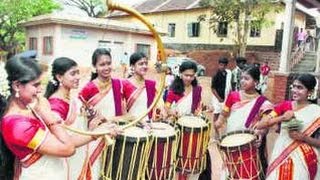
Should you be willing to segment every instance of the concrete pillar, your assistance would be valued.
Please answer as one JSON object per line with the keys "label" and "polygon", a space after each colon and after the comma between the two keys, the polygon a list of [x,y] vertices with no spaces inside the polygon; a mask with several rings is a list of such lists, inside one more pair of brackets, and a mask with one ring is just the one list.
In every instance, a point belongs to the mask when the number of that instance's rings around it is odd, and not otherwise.
{"label": "concrete pillar", "polygon": [[[319,31],[318,34],[316,34],[317,38],[316,36],[316,41],[315,43],[319,44],[317,45],[316,54],[317,55],[316,58],[317,58],[316,61],[316,68],[315,73],[319,73],[320,71],[320,36],[319,32],[320,33]],[[317,28],[320,28],[320,15],[319,17],[315,17],[316,21],[316,24]]]}
{"label": "concrete pillar", "polygon": [[286,2],[285,12],[284,30],[282,44],[282,49],[281,54],[279,71],[285,73],[289,71],[289,64],[291,60],[292,42],[293,33],[294,25],[294,20],[295,8],[296,0],[284,0],[285,4]]}

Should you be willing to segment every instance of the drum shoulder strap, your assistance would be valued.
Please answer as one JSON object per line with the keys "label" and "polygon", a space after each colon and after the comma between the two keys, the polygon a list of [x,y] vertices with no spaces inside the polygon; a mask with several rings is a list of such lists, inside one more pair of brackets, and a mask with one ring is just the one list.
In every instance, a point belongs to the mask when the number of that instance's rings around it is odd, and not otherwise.
{"label": "drum shoulder strap", "polygon": [[260,109],[263,104],[266,100],[266,97],[261,95],[261,96],[258,97],[254,105],[251,110],[245,123],[245,127],[247,128],[251,126],[249,125],[251,125],[253,121]]}
{"label": "drum shoulder strap", "polygon": [[115,108],[116,116],[122,115],[122,105],[121,101],[122,103],[121,83],[119,79],[112,79],[112,85],[114,98]]}
{"label": "drum shoulder strap", "polygon": [[193,88],[192,101],[192,113],[194,113],[198,106],[201,100],[201,93],[202,89],[201,86],[196,86]]}
{"label": "drum shoulder strap", "polygon": [[[152,80],[145,80],[145,85],[147,93],[147,103],[148,109],[149,107],[152,103],[154,99],[156,92],[156,82]],[[152,111],[151,110],[148,114],[150,119],[152,116]]]}

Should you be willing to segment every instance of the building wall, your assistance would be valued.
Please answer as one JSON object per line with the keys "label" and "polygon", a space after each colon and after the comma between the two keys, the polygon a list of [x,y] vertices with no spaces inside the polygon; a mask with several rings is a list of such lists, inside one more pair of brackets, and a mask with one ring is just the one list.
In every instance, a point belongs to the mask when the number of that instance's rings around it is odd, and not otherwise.
{"label": "building wall", "polygon": [[[149,35],[126,32],[111,31],[106,29],[99,29],[68,25],[52,24],[47,26],[40,25],[29,27],[27,29],[27,44],[29,47],[29,38],[34,37],[38,38],[37,44],[38,56],[39,60],[51,63],[54,58],[65,56],[76,60],[80,66],[87,67],[91,67],[91,57],[94,50],[99,47],[103,47],[110,48],[113,60],[113,64],[115,67],[120,65],[120,60],[126,51],[129,55],[136,51],[137,44],[145,44],[150,45],[150,60],[154,63],[157,56],[156,41]],[[43,55],[43,36],[53,36],[53,55]],[[101,43],[98,41],[104,41]]]}
{"label": "building wall", "polygon": [[[206,44],[225,45],[233,45],[235,36],[235,28],[228,26],[228,36],[224,38],[223,37],[219,37],[210,28],[209,21],[201,22],[200,29],[200,37],[188,37],[187,24],[191,22],[197,22],[199,16],[205,14],[208,18],[210,14],[210,9],[201,8],[203,9],[196,9],[181,11],[159,12],[147,14],[144,14],[152,24],[162,29],[167,30],[169,23],[176,23],[176,30],[175,37],[170,37],[166,36],[162,37],[164,43],[169,44],[179,44],[183,46],[183,44],[201,44],[205,46]],[[249,30],[248,45],[251,46],[274,46],[275,44],[276,30],[282,28],[281,23],[285,21],[284,16],[284,6],[283,9],[279,14],[273,13],[269,13],[266,17],[270,20],[274,22],[266,27],[262,28],[260,37],[250,37],[250,32]],[[300,12],[296,12],[295,18],[296,16],[295,22],[296,26],[300,27],[304,27],[306,19],[306,16]],[[125,16],[123,17],[117,17],[113,19],[122,20],[128,22],[136,22],[137,20],[132,17]]]}

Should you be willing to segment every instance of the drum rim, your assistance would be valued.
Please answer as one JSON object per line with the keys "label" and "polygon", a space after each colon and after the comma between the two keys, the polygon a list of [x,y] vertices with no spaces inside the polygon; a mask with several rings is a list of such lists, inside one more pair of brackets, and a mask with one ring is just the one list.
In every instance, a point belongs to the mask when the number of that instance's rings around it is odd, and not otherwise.
{"label": "drum rim", "polygon": [[[254,134],[254,131],[246,129],[247,130],[238,130],[229,132],[221,136],[221,138],[219,138],[219,141],[218,146],[222,149],[234,148],[238,147],[243,148],[241,147],[246,147],[248,145],[253,143],[257,139],[256,136]],[[245,144],[240,145],[236,146],[225,146],[221,145],[221,141],[226,137],[230,135],[237,134],[241,134],[239,133],[243,133],[252,134],[254,136],[255,136],[255,138],[254,139],[250,141]]]}
{"label": "drum rim", "polygon": [[206,124],[205,126],[201,127],[188,127],[178,123],[179,119],[177,120],[175,124],[177,128],[178,127],[181,131],[188,132],[192,132],[192,128],[193,130],[193,132],[201,132],[201,130],[203,131],[207,131],[209,128],[209,120],[208,118],[204,118],[200,116],[188,115],[183,116],[181,117],[197,117],[203,120]]}
{"label": "drum rim", "polygon": [[[124,140],[126,137],[126,141],[131,142],[137,142],[138,138],[140,141],[140,142],[144,142],[150,140],[151,140],[152,136],[152,135],[147,132],[147,136],[143,136],[135,137],[129,136],[122,134],[117,135],[115,138],[117,140]],[[142,130],[145,130],[141,128],[139,128]],[[134,125],[133,127],[135,127]]]}
{"label": "drum rim", "polygon": [[162,137],[154,135],[155,134],[150,133],[154,139],[155,142],[157,139],[158,143],[159,141],[162,142],[166,141],[167,139],[168,138],[170,142],[177,139],[178,133],[179,133],[175,127],[171,125],[173,124],[166,122],[159,121],[161,122],[154,122],[150,124],[157,123],[161,123],[166,124],[173,128],[174,134],[166,137]]}

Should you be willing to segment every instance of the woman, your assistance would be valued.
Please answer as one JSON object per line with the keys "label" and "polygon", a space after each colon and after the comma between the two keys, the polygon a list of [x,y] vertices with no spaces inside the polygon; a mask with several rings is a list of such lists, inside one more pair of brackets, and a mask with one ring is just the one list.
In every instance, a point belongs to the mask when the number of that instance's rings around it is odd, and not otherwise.
{"label": "woman", "polygon": [[[294,81],[292,85],[292,100],[283,102],[274,107],[273,111],[260,122],[256,126],[256,128],[260,129],[272,126],[281,123],[281,129],[280,134],[274,145],[270,163],[268,168],[267,179],[291,180],[294,179],[308,179],[312,180],[316,179],[320,179],[319,158],[319,152],[320,142],[319,138],[320,132],[320,107],[309,100],[317,99],[312,97],[317,82],[314,76],[309,74],[300,74]],[[298,130],[292,130],[286,129],[283,122],[289,121],[294,117],[298,120],[302,121],[301,128]]]}
{"label": "woman", "polygon": [[[124,94],[127,101],[127,110],[129,114],[135,116],[139,116],[142,112],[146,112],[148,108],[152,103],[156,94],[156,82],[152,80],[144,79],[147,73],[148,67],[148,61],[146,57],[143,53],[133,53],[130,57],[130,65],[133,71],[133,75],[126,81],[123,81],[124,88]],[[150,111],[145,119],[145,121],[153,118],[153,111]]]}
{"label": "woman", "polygon": [[[56,113],[57,116],[63,120],[65,125],[71,126],[78,129],[86,130],[88,123],[80,110],[82,104],[75,98],[70,98],[70,91],[73,89],[77,89],[79,85],[80,76],[79,75],[79,70],[76,62],[70,59],[65,57],[61,57],[54,60],[52,67],[52,80],[48,83],[45,95],[46,98],[48,98],[52,111]],[[83,179],[85,176],[85,170],[81,174],[82,167],[85,167],[86,159],[86,154],[87,146],[83,146],[78,148],[76,154],[66,159],[67,161],[68,174],[69,174],[71,179]],[[81,145],[86,144],[94,139],[90,136],[72,135],[78,137],[81,142]]]}
{"label": "woman", "polygon": [[[232,92],[227,97],[223,110],[218,119],[215,123],[215,127],[218,131],[222,129],[225,122],[226,124],[226,128],[225,133],[240,130],[252,129],[257,122],[262,118],[262,116],[270,112],[272,108],[272,105],[264,96],[260,95],[260,91],[255,88],[259,85],[260,73],[259,68],[253,66],[249,66],[244,69],[241,75],[240,86],[241,84],[241,90]],[[266,131],[259,131],[259,139],[260,159],[262,164],[262,168],[265,170],[267,166],[266,158],[264,153],[265,151],[266,138],[265,137]],[[226,176],[226,170],[223,174],[223,177]]]}
{"label": "woman", "polygon": [[201,94],[202,90],[201,86],[199,86],[196,78],[197,66],[194,62],[190,61],[185,61],[180,65],[179,70],[180,75],[176,77],[172,83],[165,102],[165,108],[166,112],[165,116],[173,116],[178,117],[180,116],[193,114],[196,115],[200,112],[201,104]]}
{"label": "woman", "polygon": [[[201,94],[202,90],[201,86],[199,86],[196,78],[197,66],[194,62],[190,61],[185,61],[180,65],[179,70],[180,75],[176,77],[171,86],[166,99],[165,103],[164,119],[167,119],[168,116],[172,116],[176,118],[186,115],[192,115],[190,114],[199,115],[201,108]],[[198,176],[198,174],[192,175],[178,173],[179,180],[181,180],[189,178],[193,178]]]}
{"label": "woman", "polygon": [[[125,110],[123,107],[123,87],[121,81],[118,79],[111,78],[112,66],[112,62],[111,55],[109,51],[103,48],[99,48],[94,51],[92,58],[92,64],[96,71],[95,73],[92,73],[91,81],[87,83],[83,89],[79,92],[79,98],[83,100],[88,105],[92,106],[100,112],[101,112],[102,116],[111,121],[111,117],[117,116],[121,116]],[[106,144],[104,138],[100,138],[95,141],[90,143],[89,149],[90,168],[92,172],[93,179],[99,179],[101,169],[102,159],[101,155],[104,148]],[[96,121],[96,124],[99,124],[103,122]],[[94,127],[95,125],[91,125]]]}
{"label": "woman", "polygon": [[[63,167],[64,159],[61,157],[67,157],[72,156],[75,152],[75,145],[72,138],[68,134],[62,126],[59,119],[54,117],[49,104],[44,98],[38,98],[39,93],[41,93],[40,79],[41,71],[39,65],[32,59],[14,57],[7,61],[5,68],[7,72],[11,95],[8,100],[8,102],[2,101],[0,106],[5,106],[6,110],[1,115],[1,127],[2,135],[6,145],[15,156],[17,160],[15,166],[15,179],[31,180],[36,179],[67,179],[67,173]],[[37,104],[32,108],[30,104],[34,102]]]}

